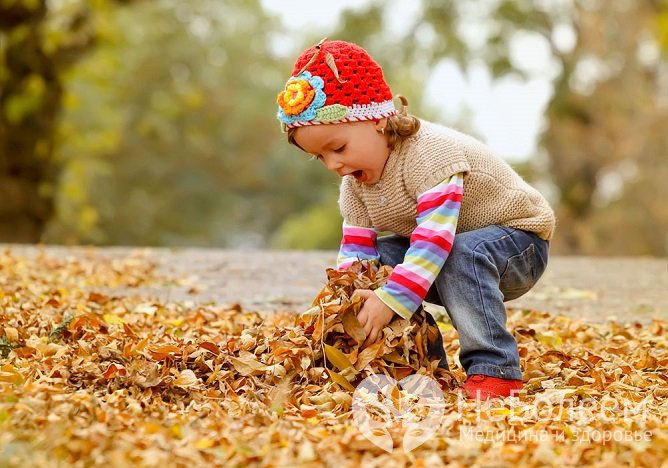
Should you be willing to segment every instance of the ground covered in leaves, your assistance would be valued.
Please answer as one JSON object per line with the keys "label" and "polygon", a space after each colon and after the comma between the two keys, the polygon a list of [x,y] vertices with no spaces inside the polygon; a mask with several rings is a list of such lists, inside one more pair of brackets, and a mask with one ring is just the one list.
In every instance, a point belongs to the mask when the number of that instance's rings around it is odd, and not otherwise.
{"label": "ground covered in leaves", "polygon": [[[347,273],[328,272],[330,280],[310,310],[267,316],[233,307],[162,302],[141,296],[113,295],[113,288],[142,288],[175,280],[157,276],[155,266],[141,254],[112,260],[92,250],[88,255],[59,259],[42,254],[30,259],[0,252],[0,466],[114,465],[213,466],[363,465],[534,466],[662,466],[668,458],[668,322],[593,325],[536,311],[516,310],[509,314],[509,325],[518,340],[526,386],[519,396],[484,404],[462,399],[457,385],[466,378],[457,360],[458,346],[456,331],[446,322],[440,322],[438,331],[418,315],[411,321],[397,319],[384,330],[384,340],[362,350],[363,332],[355,316],[361,304],[350,296],[356,287],[372,288],[382,283],[388,271],[371,272],[362,267]],[[378,372],[399,380],[413,373],[435,378],[444,393],[444,414],[432,437],[410,452],[402,449],[400,424],[388,428],[395,443],[391,454],[373,444],[356,426],[352,413],[353,391],[363,378]],[[426,353],[427,342],[441,332],[452,371],[439,370]]]}

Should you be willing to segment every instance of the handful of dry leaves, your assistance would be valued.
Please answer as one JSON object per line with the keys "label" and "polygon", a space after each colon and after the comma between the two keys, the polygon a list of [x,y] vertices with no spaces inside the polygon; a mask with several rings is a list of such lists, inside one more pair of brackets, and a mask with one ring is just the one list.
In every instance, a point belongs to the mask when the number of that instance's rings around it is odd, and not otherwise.
{"label": "handful of dry leaves", "polygon": [[456,384],[456,379],[448,372],[437,367],[440,356],[429,356],[429,343],[439,342],[440,332],[434,321],[430,324],[423,309],[408,320],[398,316],[385,327],[381,339],[364,349],[360,348],[366,337],[363,327],[357,318],[363,301],[352,293],[357,289],[375,289],[384,285],[392,270],[390,266],[383,266],[377,270],[367,262],[357,262],[343,273],[333,269],[327,269],[328,283],[314,300],[314,306],[297,320],[297,325],[304,328],[306,335],[311,337],[316,364],[322,362],[334,382],[347,390],[354,391],[355,384],[370,374],[382,373],[398,380],[410,374],[416,373],[439,377],[441,384],[451,387]]}

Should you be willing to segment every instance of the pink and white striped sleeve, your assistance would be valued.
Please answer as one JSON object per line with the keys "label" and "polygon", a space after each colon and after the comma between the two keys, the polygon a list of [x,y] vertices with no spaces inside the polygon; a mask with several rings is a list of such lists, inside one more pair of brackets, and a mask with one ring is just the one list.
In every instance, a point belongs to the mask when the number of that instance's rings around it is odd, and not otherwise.
{"label": "pink and white striped sleeve", "polygon": [[376,295],[389,307],[402,317],[408,318],[417,310],[444,264],[452,248],[463,194],[463,174],[458,173],[418,196],[417,217],[417,225],[410,237],[410,246],[405,255],[404,262],[395,267],[385,286],[376,290]]}
{"label": "pink and white striped sleeve", "polygon": [[377,233],[373,228],[359,227],[347,224],[344,220],[342,231],[343,233],[337,260],[337,270],[344,270],[357,260],[368,260],[377,265],[379,260],[379,255],[376,248],[376,241]]}

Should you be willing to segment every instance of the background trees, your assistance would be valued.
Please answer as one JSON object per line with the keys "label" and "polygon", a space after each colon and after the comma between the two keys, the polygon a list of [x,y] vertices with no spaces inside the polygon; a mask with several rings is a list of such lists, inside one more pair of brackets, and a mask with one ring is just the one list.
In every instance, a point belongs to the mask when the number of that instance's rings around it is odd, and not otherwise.
{"label": "background trees", "polygon": [[[62,104],[63,92],[63,72],[79,60],[84,52],[92,47],[95,35],[90,9],[85,3],[64,5],[55,12],[49,10],[46,0],[38,1],[4,1],[0,3],[0,208],[0,238],[7,241],[37,241],[54,212],[53,201],[58,183],[58,166],[53,159],[55,141],[54,137]],[[107,9],[107,2],[101,2],[98,10]]]}
{"label": "background trees", "polygon": [[[454,60],[464,69],[482,60],[497,77],[512,75],[526,80],[539,73],[554,85],[547,108],[539,152],[517,168],[543,188],[555,204],[560,222],[554,246],[560,253],[665,255],[668,229],[668,153],[668,2],[655,0],[488,0],[476,2],[421,0],[419,14],[407,19],[401,34],[394,31],[387,18],[392,3],[369,0],[363,7],[345,11],[329,31],[286,31],[279,19],[266,11],[260,1],[220,0],[117,2],[7,0],[0,3],[0,241],[152,245],[259,246],[331,248],[338,242],[337,180],[284,141],[274,117],[274,98],[300,49],[325,35],[360,42],[382,63],[394,90],[409,95],[414,113],[471,131],[466,122],[445,120],[437,103],[430,102],[424,91],[429,75],[444,60]],[[524,67],[512,45],[520,39],[541,43],[550,52],[551,66],[544,71]],[[483,40],[471,41],[471,29]]]}

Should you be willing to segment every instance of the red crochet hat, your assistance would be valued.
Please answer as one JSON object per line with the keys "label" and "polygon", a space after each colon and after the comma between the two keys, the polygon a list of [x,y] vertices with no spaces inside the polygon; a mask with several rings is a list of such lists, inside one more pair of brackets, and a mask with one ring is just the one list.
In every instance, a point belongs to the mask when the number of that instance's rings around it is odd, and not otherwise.
{"label": "red crochet hat", "polygon": [[325,38],[316,45],[303,52],[297,60],[291,77],[277,98],[278,108],[277,118],[281,121],[284,129],[294,128],[309,125],[350,122],[366,120],[377,120],[397,113],[392,100],[392,92],[385,80],[381,68],[363,48],[355,44],[343,41],[329,41]]}

